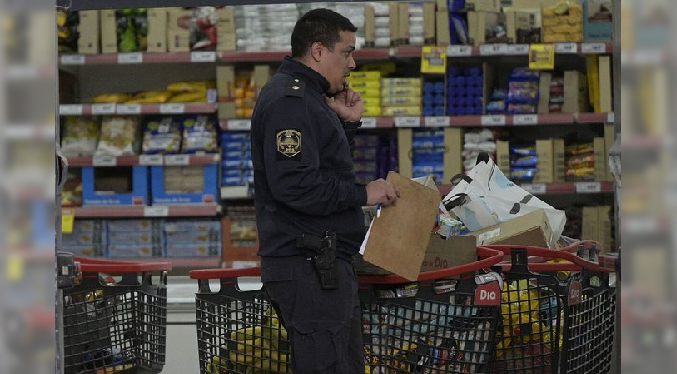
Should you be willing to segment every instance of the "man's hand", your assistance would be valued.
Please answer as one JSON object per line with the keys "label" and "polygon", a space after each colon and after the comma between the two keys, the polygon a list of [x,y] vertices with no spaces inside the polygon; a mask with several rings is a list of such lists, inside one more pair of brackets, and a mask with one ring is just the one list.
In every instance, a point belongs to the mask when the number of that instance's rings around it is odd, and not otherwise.
{"label": "man's hand", "polygon": [[338,114],[339,118],[345,122],[359,122],[365,110],[363,102],[359,94],[353,91],[346,89],[332,98],[326,98],[328,106],[335,112]]}
{"label": "man's hand", "polygon": [[391,183],[383,179],[379,179],[369,183],[366,187],[367,193],[367,205],[373,205],[380,204],[383,206],[387,206],[395,203],[395,202],[399,196],[399,193]]}

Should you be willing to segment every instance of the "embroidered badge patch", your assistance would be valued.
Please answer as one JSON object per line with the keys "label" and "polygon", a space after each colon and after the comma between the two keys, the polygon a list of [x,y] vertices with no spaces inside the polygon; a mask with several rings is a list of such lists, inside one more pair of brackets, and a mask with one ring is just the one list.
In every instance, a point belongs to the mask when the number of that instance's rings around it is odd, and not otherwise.
{"label": "embroidered badge patch", "polygon": [[[302,135],[300,131],[296,129],[286,129],[280,130],[276,133],[276,144],[278,153],[286,157],[286,159],[294,159],[298,160],[300,158],[301,148]],[[285,158],[279,157],[277,157],[283,159]]]}

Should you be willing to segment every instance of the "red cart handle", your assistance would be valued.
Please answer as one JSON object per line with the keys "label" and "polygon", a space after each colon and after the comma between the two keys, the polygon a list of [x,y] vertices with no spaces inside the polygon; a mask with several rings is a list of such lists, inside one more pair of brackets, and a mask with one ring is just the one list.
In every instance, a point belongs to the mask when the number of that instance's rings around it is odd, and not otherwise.
{"label": "red cart handle", "polygon": [[86,273],[103,273],[111,275],[119,275],[131,273],[137,273],[161,271],[171,271],[172,267],[171,263],[167,262],[142,262],[120,261],[114,261],[94,259],[89,258],[75,257],[75,261],[79,263],[81,272]]}
{"label": "red cart handle", "polygon": [[[555,259],[568,261],[569,263],[552,264],[550,263],[534,263],[530,262],[528,265],[529,270],[537,272],[579,271],[584,270],[596,272],[613,272],[613,270],[608,269],[597,264],[583,259],[569,252],[569,247],[562,250],[552,250],[544,248],[531,246],[503,245],[492,245],[483,247],[496,250],[503,252],[506,256],[510,256],[513,250],[525,249],[527,252],[527,256],[534,256],[541,257],[545,259]],[[498,265],[501,266],[505,272],[513,266],[509,263],[503,263]]]}
{"label": "red cart handle", "polygon": [[[487,269],[503,260],[503,253],[495,249],[478,247],[477,250],[477,256],[483,259],[472,263],[441,270],[425,272],[419,274],[417,281],[427,281],[446,278],[466,273],[474,272],[483,269]],[[260,268],[239,269],[221,269],[195,270],[190,272],[190,278],[198,280],[219,279],[232,279],[245,276],[261,276]],[[396,284],[411,283],[411,281],[396,275],[377,276],[379,275],[369,276],[359,276],[359,284]]]}

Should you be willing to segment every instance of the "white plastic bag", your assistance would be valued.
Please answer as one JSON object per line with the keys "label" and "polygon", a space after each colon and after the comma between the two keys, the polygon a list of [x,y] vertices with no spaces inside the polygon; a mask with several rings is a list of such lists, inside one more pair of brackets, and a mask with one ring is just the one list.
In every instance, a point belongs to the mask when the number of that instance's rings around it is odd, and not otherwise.
{"label": "white plastic bag", "polygon": [[443,200],[446,207],[451,209],[470,231],[475,231],[510,220],[516,217],[522,216],[537,210],[544,210],[553,234],[548,240],[553,249],[565,226],[566,218],[564,211],[556,209],[531,194],[507,179],[490,157],[486,153],[479,156],[477,165],[465,176],[461,177],[458,183]]}

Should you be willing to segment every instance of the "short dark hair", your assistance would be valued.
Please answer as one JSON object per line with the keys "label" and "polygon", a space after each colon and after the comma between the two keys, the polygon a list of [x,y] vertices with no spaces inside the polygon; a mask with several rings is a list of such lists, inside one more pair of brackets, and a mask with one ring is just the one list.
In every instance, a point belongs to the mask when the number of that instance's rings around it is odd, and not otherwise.
{"label": "short dark hair", "polygon": [[357,28],[351,23],[351,21],[342,15],[326,8],[318,8],[310,11],[303,15],[296,23],[291,38],[292,57],[298,58],[307,54],[310,47],[314,42],[319,42],[328,48],[332,49],[336,43],[340,41],[340,31],[356,32]]}

